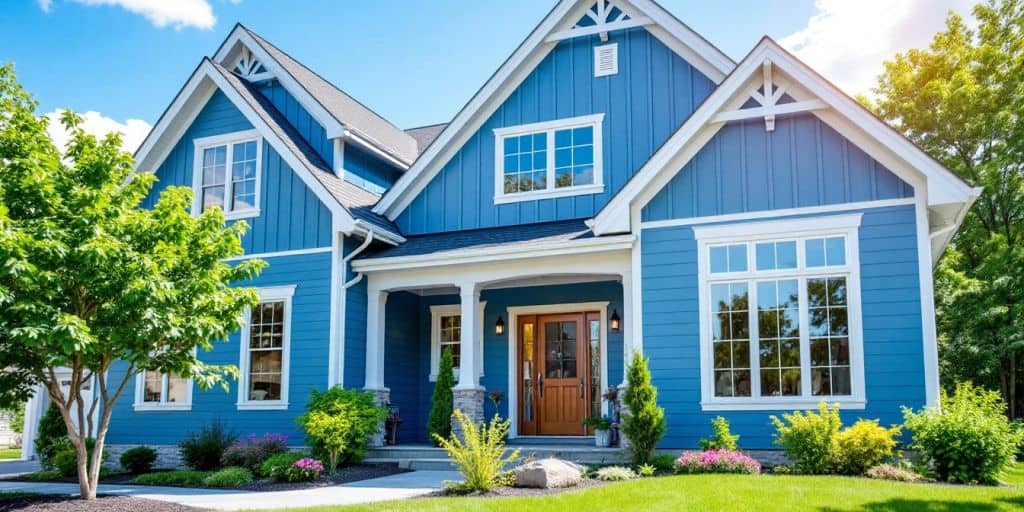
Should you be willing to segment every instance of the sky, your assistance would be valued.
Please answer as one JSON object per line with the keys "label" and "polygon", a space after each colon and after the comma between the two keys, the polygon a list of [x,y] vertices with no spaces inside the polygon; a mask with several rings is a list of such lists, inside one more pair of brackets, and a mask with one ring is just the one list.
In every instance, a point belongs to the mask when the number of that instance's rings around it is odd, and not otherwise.
{"label": "sky", "polygon": [[[406,128],[449,121],[553,6],[555,0],[375,0],[371,2],[351,0],[4,0],[0,10],[0,62],[14,62],[19,79],[39,102],[40,113],[55,119],[65,107],[85,115],[85,129],[100,134],[115,130],[123,133],[125,149],[134,150],[203,57],[212,55],[236,22],[243,23],[400,127]],[[884,61],[898,52],[928,45],[934,33],[942,29],[949,9],[968,16],[972,0],[660,0],[663,6],[738,62],[764,34],[773,37],[850,94],[869,93]],[[60,144],[66,136],[54,125],[50,133]]]}

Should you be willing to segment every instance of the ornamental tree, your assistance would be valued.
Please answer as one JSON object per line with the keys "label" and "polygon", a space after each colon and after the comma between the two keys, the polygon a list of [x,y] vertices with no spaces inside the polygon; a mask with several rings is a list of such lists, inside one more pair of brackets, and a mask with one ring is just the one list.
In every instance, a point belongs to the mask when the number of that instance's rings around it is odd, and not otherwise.
{"label": "ornamental tree", "polygon": [[[120,135],[110,134],[100,140],[82,131],[80,117],[66,111],[61,120],[72,136],[62,154],[46,134],[47,119],[34,115],[37,105],[16,81],[12,65],[0,66],[0,340],[0,407],[23,401],[39,384],[59,410],[77,455],[77,470],[82,498],[95,499],[102,453],[114,406],[129,382],[144,370],[181,374],[205,389],[219,384],[227,389],[227,378],[237,376],[236,367],[206,365],[195,356],[196,349],[210,350],[211,344],[239,328],[243,311],[258,302],[256,291],[230,285],[254,277],[265,263],[253,259],[229,266],[224,259],[242,254],[241,237],[247,228],[241,221],[228,226],[217,208],[197,216],[190,215],[191,190],[181,187],[167,187],[151,209],[140,207],[157,178],[150,172],[135,173],[132,156],[120,150]],[[58,371],[71,371],[70,386],[65,392],[58,381]],[[83,385],[95,382],[92,401],[83,401]],[[92,458],[87,454],[87,438],[96,439]],[[90,418],[99,410],[98,425]]]}

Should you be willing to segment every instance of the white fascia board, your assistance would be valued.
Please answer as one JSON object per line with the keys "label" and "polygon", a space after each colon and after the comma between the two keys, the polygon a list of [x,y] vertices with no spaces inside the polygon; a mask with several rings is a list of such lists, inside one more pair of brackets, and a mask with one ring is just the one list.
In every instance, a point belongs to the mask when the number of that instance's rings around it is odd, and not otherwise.
{"label": "white fascia board", "polygon": [[155,172],[160,166],[216,90],[214,85],[202,70],[204,60],[196,68],[170,104],[158,120],[134,155],[136,170]]}

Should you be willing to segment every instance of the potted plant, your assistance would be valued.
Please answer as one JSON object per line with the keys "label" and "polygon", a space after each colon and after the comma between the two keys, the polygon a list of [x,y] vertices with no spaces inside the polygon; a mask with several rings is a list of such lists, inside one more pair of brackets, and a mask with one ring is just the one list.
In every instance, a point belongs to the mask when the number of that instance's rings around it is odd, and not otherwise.
{"label": "potted plant", "polygon": [[609,447],[611,443],[611,436],[612,420],[606,416],[601,417],[589,417],[584,421],[584,425],[594,429],[595,445],[598,447]]}

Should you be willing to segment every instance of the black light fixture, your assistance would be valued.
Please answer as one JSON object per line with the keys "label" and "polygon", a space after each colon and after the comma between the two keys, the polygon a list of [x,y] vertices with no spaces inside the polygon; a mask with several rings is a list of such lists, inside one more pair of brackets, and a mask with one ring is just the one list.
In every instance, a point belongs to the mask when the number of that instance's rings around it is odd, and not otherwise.
{"label": "black light fixture", "polygon": [[495,324],[495,334],[500,335],[504,334],[505,330],[505,323],[502,317],[499,315]]}
{"label": "black light fixture", "polygon": [[610,319],[610,327],[612,331],[617,332],[620,330],[621,324],[621,319],[618,313],[616,308],[616,310],[613,310],[613,313]]}

